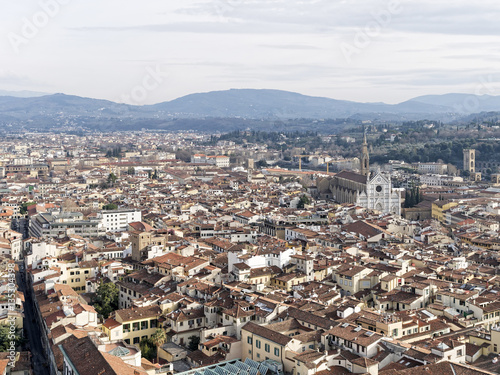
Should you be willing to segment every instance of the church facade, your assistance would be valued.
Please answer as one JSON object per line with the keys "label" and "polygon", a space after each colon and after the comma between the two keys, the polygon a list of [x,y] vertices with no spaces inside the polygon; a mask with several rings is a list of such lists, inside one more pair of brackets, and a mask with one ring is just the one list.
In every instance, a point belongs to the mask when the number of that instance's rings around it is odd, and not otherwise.
{"label": "church facade", "polygon": [[381,212],[401,215],[401,196],[398,190],[393,189],[390,174],[378,171],[374,175],[370,174],[368,149],[365,135],[363,142],[360,169],[360,173],[347,171],[343,171],[337,174],[332,178],[317,179],[317,187],[319,195],[324,198],[329,198],[333,199],[339,203],[350,203]]}
{"label": "church facade", "polygon": [[390,174],[378,172],[372,177],[368,173],[368,181],[366,186],[366,190],[359,192],[356,203],[360,206],[375,210],[384,213],[389,213],[401,216],[401,196],[399,191],[393,189],[392,186]]}

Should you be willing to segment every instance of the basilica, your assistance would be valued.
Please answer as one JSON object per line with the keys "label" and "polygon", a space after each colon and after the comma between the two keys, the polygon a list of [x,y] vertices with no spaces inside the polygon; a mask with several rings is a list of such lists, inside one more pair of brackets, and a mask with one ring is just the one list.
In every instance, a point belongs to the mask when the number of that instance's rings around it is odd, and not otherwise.
{"label": "basilica", "polygon": [[363,141],[360,165],[360,173],[345,171],[340,172],[333,177],[321,178],[317,179],[317,190],[321,198],[329,198],[333,199],[339,203],[352,203],[360,206],[378,211],[382,213],[401,214],[401,196],[399,191],[393,189],[390,174],[378,171],[372,175],[369,168],[369,158],[368,147],[365,134]]}

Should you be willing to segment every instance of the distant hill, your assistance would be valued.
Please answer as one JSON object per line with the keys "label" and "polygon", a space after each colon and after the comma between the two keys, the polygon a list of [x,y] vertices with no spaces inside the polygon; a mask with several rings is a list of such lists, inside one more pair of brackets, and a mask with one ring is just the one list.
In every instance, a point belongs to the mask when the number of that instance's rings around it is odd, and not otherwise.
{"label": "distant hill", "polygon": [[500,96],[482,95],[478,96],[469,94],[457,94],[449,93],[451,94],[437,95],[429,95],[417,97],[410,100],[406,103],[414,103],[431,104],[451,108],[449,109],[455,112],[468,114],[473,113],[492,111],[500,111]]}
{"label": "distant hill", "polygon": [[25,120],[41,117],[82,116],[99,117],[114,117],[118,118],[129,115],[128,113],[140,108],[123,104],[114,103],[110,101],[86,98],[61,94],[54,94],[45,96],[26,98],[20,98],[5,96],[0,98],[0,116],[7,115]]}
{"label": "distant hill", "polygon": [[[368,120],[381,121],[398,121],[428,119],[450,121],[477,113],[489,111],[500,111],[500,97],[492,96],[473,96],[465,94],[453,94],[422,96],[394,105],[382,103],[364,103],[309,96],[286,91],[274,90],[232,89],[231,90],[192,94],[171,101],[145,106],[136,106],[95,99],[59,94],[31,97],[0,96],[0,124],[7,126],[23,126],[43,128],[66,126],[79,126],[96,129],[111,129],[115,130],[144,128],[161,129],[178,129],[184,125],[188,129],[207,126],[206,131],[219,130],[217,125],[218,119],[224,119],[227,129],[231,129],[231,122],[237,128],[255,127],[262,120],[266,121],[265,130],[276,121],[295,119],[350,119],[354,121]],[[319,129],[323,123],[317,121],[315,127]],[[179,121],[183,119],[197,121]]]}
{"label": "distant hill", "polygon": [[22,90],[24,91],[12,91],[0,90],[0,96],[5,96],[20,97],[25,98],[42,96],[49,95],[51,94],[40,92],[28,91]]}
{"label": "distant hill", "polygon": [[369,113],[416,114],[444,113],[449,112],[450,108],[423,103],[403,103],[395,105],[390,105],[382,103],[362,103],[318,97],[314,97],[286,91],[274,90],[232,89],[231,90],[192,94],[167,102],[161,103],[148,107],[158,112],[184,117],[198,117],[202,116],[221,117],[270,118],[346,118],[356,114]]}

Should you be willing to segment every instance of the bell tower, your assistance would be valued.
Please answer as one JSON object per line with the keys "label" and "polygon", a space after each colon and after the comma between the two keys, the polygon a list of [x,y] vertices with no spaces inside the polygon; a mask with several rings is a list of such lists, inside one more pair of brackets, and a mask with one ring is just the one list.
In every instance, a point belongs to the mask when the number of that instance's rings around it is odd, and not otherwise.
{"label": "bell tower", "polygon": [[366,131],[364,134],[362,148],[361,161],[360,159],[361,164],[360,173],[363,175],[367,176],[369,172],[369,157],[368,146],[366,136]]}

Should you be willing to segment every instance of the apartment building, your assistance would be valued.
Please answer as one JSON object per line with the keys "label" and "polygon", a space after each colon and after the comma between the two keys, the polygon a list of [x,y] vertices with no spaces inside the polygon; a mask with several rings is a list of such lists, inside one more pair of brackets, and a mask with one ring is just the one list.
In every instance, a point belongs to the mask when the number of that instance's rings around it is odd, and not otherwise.
{"label": "apartment building", "polygon": [[102,222],[107,232],[117,232],[126,231],[128,228],[128,224],[135,222],[140,222],[142,219],[142,213],[138,210],[133,210],[121,209],[117,210],[101,211]]}

